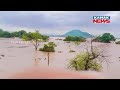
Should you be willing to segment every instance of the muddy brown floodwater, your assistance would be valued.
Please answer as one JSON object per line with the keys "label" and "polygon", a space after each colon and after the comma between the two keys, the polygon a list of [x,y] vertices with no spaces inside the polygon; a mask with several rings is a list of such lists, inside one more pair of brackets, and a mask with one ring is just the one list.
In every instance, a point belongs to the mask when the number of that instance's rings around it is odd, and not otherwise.
{"label": "muddy brown floodwater", "polygon": [[[38,65],[39,66],[48,66],[47,57],[47,53],[45,52],[38,51],[37,54],[38,62],[36,65],[35,60],[35,53],[34,48],[32,44],[28,42],[29,43],[15,43],[15,41],[21,41],[20,39],[0,38],[0,55],[3,55],[1,56],[0,57],[0,78],[5,78],[9,77],[7,75],[11,73],[16,73],[24,70],[24,69],[29,67]],[[56,52],[50,53],[50,63],[49,67],[54,68],[59,68],[67,70],[68,62],[69,64],[70,59],[74,58],[79,53],[84,51],[84,43],[82,43],[79,45],[78,46],[73,43],[65,43],[64,41],[60,40],[54,40],[58,37],[54,38],[51,38],[50,41],[55,42],[57,45],[57,47],[55,47]],[[102,44],[103,49],[107,52],[104,53],[109,57],[107,57],[111,63],[110,63],[108,68],[108,65],[105,63],[103,63],[103,71],[101,72],[104,77],[107,78],[120,78],[120,71],[119,73],[120,65],[120,45],[115,45],[117,44],[111,43],[107,44],[94,42],[93,45],[99,48]],[[75,51],[75,52],[70,53],[69,50],[71,49]],[[40,47],[43,47],[44,43],[40,43]],[[14,44],[13,42],[14,40]]]}

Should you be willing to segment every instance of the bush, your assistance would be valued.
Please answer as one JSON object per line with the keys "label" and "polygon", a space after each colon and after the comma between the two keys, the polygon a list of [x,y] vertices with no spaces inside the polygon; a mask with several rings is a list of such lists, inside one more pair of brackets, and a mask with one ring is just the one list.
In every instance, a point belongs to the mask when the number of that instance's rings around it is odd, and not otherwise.
{"label": "bush", "polygon": [[115,37],[109,33],[104,33],[101,37],[101,41],[105,43],[110,43],[110,41],[115,41]]}
{"label": "bush", "polygon": [[92,40],[92,41],[97,42],[110,43],[110,41],[115,41],[116,40],[114,36],[109,33],[105,33],[101,36],[99,36]]}
{"label": "bush", "polygon": [[120,41],[117,41],[116,44],[120,44]]}
{"label": "bush", "polygon": [[50,46],[57,47],[57,45],[53,42],[49,42],[48,45]]}
{"label": "bush", "polygon": [[72,37],[73,36],[68,36],[63,40],[66,41],[78,41],[82,42],[86,41],[85,38],[78,36],[80,37],[76,36]]}
{"label": "bush", "polygon": [[44,42],[47,42],[49,38],[49,36],[47,36],[41,35],[42,38]]}
{"label": "bush", "polygon": [[49,42],[48,44],[44,44],[44,47],[39,49],[39,51],[51,52],[55,52],[54,46],[55,48],[56,46],[57,45],[53,42]]}
{"label": "bush", "polygon": [[[89,63],[87,65],[88,70],[99,71],[103,68],[102,67],[100,63],[99,63],[95,60],[89,60],[89,57],[92,57],[92,54],[88,55],[88,53],[83,53],[78,55],[70,61],[68,68],[78,70],[76,71],[85,70],[86,70],[85,66],[86,68],[86,63]],[[88,62],[88,61],[89,61],[90,62]]]}

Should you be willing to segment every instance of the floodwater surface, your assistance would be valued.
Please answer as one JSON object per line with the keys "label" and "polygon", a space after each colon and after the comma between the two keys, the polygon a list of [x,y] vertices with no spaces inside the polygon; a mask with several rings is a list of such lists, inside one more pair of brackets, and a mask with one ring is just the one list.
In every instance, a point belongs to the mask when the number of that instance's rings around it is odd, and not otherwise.
{"label": "floodwater surface", "polygon": [[[7,78],[7,74],[10,73],[16,73],[22,71],[27,68],[32,66],[36,66],[35,59],[36,58],[35,54],[34,47],[30,42],[24,43],[15,43],[18,41],[22,41],[19,39],[13,39],[1,38],[0,41],[0,74],[0,78]],[[59,68],[63,69],[68,70],[68,65],[71,59],[75,57],[78,54],[85,51],[84,45],[87,45],[84,43],[80,43],[80,45],[76,45],[75,43],[68,43],[61,40],[56,40],[57,36],[56,38],[51,38],[50,40],[51,42],[55,42],[57,45],[57,47],[55,47],[55,52],[51,52],[50,55],[50,62],[49,67],[54,68]],[[103,70],[101,73],[107,78],[120,78],[120,71],[119,73],[120,65],[120,45],[115,45],[117,44],[113,43],[106,44],[102,43],[95,42],[92,44],[98,48],[103,47],[101,48],[105,51],[104,55],[105,54],[111,63],[109,63],[109,67],[107,63],[103,63]],[[48,67],[48,57],[46,52],[37,51],[38,66],[44,66]],[[44,46],[43,45],[46,43],[40,43],[40,44],[39,48]],[[70,50],[74,50],[76,52],[69,52]]]}

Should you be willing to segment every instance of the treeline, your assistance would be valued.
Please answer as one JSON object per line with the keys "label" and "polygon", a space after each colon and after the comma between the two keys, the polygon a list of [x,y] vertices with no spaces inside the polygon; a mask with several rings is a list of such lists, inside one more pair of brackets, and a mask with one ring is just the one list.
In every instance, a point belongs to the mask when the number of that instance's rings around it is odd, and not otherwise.
{"label": "treeline", "polygon": [[5,31],[1,29],[0,30],[0,37],[10,38],[13,37],[18,37],[22,38],[23,33],[24,34],[27,34],[27,32],[23,30],[11,32]]}
{"label": "treeline", "polygon": [[86,41],[85,38],[78,36],[68,36],[63,40],[66,41],[78,41],[82,42]]}
{"label": "treeline", "polygon": [[49,37],[49,36],[42,35],[37,31],[35,32],[31,32],[25,33],[22,35],[22,39],[24,40],[28,40],[27,41],[29,40],[36,39],[42,39],[43,41],[47,41]]}
{"label": "treeline", "polygon": [[[33,34],[32,36],[33,33],[32,32],[28,32],[28,33],[24,30],[17,31],[11,32],[5,31],[1,29],[0,30],[0,37],[9,38],[15,37],[24,38],[28,39],[28,40],[32,38]],[[43,35],[40,34],[41,38],[44,40],[48,39],[50,37]],[[26,38],[26,36],[27,36],[27,37]]]}
{"label": "treeline", "polygon": [[[94,42],[98,42],[109,43],[112,41],[115,41],[116,39],[112,34],[108,33],[105,33],[97,37],[95,37],[91,40]],[[74,36],[68,36],[66,37],[65,37],[64,41],[77,41],[82,42],[86,41],[86,39],[82,37],[78,36],[80,37],[76,36],[72,37]],[[119,41],[118,43],[120,43]]]}

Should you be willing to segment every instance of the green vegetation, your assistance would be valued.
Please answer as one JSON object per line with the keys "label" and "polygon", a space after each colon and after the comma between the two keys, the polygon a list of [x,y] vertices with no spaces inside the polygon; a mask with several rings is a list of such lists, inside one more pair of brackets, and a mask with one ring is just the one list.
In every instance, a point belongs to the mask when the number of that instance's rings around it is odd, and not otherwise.
{"label": "green vegetation", "polygon": [[49,42],[48,45],[50,46],[57,47],[57,45],[53,42]]}
{"label": "green vegetation", "polygon": [[3,31],[1,28],[0,30],[0,37],[8,38],[13,37],[20,37],[21,38],[24,33],[25,35],[26,31],[22,30],[13,32]]}
{"label": "green vegetation", "polygon": [[[102,70],[102,62],[106,62],[108,65],[110,63],[109,60],[106,59],[107,56],[104,55],[103,50],[102,51],[92,45],[92,39],[90,45],[90,51],[88,47],[89,46],[85,46],[85,48],[86,52],[78,54],[75,58],[71,59],[71,60],[68,67],[69,69],[73,69],[77,71],[86,70],[86,71],[90,70],[94,71],[98,71],[98,72]],[[112,36],[110,35],[112,38],[111,40],[114,40]]]}
{"label": "green vegetation", "polygon": [[78,36],[68,36],[63,40],[66,41],[78,41],[82,42],[86,41],[85,38]]}
{"label": "green vegetation", "polygon": [[31,34],[31,32],[23,34],[22,37],[23,40],[28,41],[32,41],[32,42],[34,46],[36,51],[37,51],[39,44],[40,41],[44,41],[48,40],[48,36],[45,36],[41,35],[37,30],[36,32],[32,32]]}
{"label": "green vegetation", "polygon": [[92,54],[84,53],[77,55],[75,58],[70,61],[69,68],[74,69],[78,71],[83,70],[87,70],[100,71],[102,69],[102,65],[95,60],[94,59]]}
{"label": "green vegetation", "polygon": [[53,46],[49,46],[45,44],[44,47],[39,49],[39,51],[51,52],[55,52],[55,51]]}
{"label": "green vegetation", "polygon": [[109,33],[104,33],[101,37],[101,41],[105,43],[110,43],[110,41],[115,41],[115,37]]}
{"label": "green vegetation", "polygon": [[44,44],[44,47],[39,49],[39,51],[51,52],[55,52],[54,46],[55,48],[56,46],[57,45],[53,42],[49,42],[48,44]]}
{"label": "green vegetation", "polygon": [[49,42],[48,44],[44,44],[44,47],[39,49],[39,51],[41,51],[48,52],[47,57],[48,55],[48,65],[49,67],[50,57],[50,52],[55,52],[55,51],[54,47],[58,46],[53,42]]}
{"label": "green vegetation", "polygon": [[[0,37],[10,38],[13,37],[17,37],[21,38],[26,41],[30,40],[35,39],[35,36],[34,33],[29,32],[28,34],[25,30],[16,31],[12,32],[4,31],[1,29],[0,30]],[[43,41],[47,41],[49,37],[47,36],[46,36],[39,34],[41,35],[37,34],[36,33],[37,37],[36,38],[40,39]],[[39,33],[39,32],[38,31],[38,33]]]}
{"label": "green vegetation", "polygon": [[49,37],[50,36],[41,35],[43,42],[47,42]]}
{"label": "green vegetation", "polygon": [[97,42],[110,43],[110,41],[115,41],[116,40],[114,36],[109,33],[105,33],[101,36],[99,36],[92,40],[92,41]]}
{"label": "green vegetation", "polygon": [[10,38],[11,37],[11,33],[10,33],[6,31],[2,31],[4,30],[0,29],[0,37]]}

